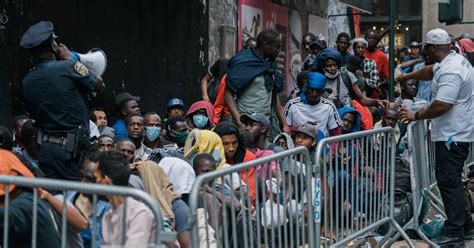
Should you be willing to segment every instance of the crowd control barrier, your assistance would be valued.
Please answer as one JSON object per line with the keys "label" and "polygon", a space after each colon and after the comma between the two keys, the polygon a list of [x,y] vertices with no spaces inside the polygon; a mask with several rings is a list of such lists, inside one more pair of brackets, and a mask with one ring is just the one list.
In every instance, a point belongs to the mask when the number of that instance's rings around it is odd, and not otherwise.
{"label": "crowd control barrier", "polygon": [[265,157],[203,174],[197,177],[190,195],[190,201],[193,247],[315,247],[316,240],[319,236],[314,234],[313,202],[311,185],[315,182],[314,174],[308,150],[302,146],[293,149],[281,152]]}
{"label": "crowd control barrier", "polygon": [[394,184],[396,141],[393,129],[389,127],[331,137],[321,140],[318,144],[315,157],[316,171],[321,173],[317,176],[317,181],[320,186],[315,192],[315,210],[316,232],[321,238],[317,239],[316,247],[339,247],[358,246],[361,238],[374,232],[378,234],[377,247],[380,247],[397,232],[405,239],[409,246],[414,247],[412,242],[394,218]]}
{"label": "crowd control barrier", "polygon": [[[175,233],[168,233],[163,230],[163,222],[161,213],[157,204],[153,198],[143,191],[127,187],[102,185],[90,183],[84,183],[71,181],[35,178],[29,178],[17,176],[10,176],[0,175],[0,185],[5,185],[4,210],[5,213],[3,223],[3,243],[2,247],[16,246],[8,243],[9,227],[9,220],[8,215],[11,198],[8,188],[12,186],[31,189],[33,193],[32,218],[32,232],[31,247],[37,247],[37,230],[42,227],[38,225],[37,219],[38,197],[38,188],[50,191],[61,192],[63,196],[68,196],[68,191],[74,191],[92,195],[93,212],[96,216],[96,211],[95,207],[98,200],[98,195],[111,195],[127,197],[132,197],[146,204],[153,214],[155,219],[156,226],[155,233],[155,247],[161,247],[163,241],[175,241]],[[63,207],[60,229],[61,239],[61,247],[68,247],[66,235],[67,229],[66,218],[67,212],[67,208]],[[92,227],[92,247],[96,247],[97,225],[95,217]],[[121,238],[122,244],[125,239],[125,228],[122,228]],[[67,206],[67,198],[63,197],[63,206]],[[127,208],[127,202],[125,197],[124,208],[124,215]],[[126,226],[124,217],[122,223],[122,227]]]}

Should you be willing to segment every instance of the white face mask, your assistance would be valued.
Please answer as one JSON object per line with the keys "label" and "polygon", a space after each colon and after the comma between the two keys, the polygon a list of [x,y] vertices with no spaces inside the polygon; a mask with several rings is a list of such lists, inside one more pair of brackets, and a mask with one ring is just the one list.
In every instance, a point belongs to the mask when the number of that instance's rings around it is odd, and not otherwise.
{"label": "white face mask", "polygon": [[334,79],[338,76],[338,72],[335,73],[337,74],[332,74],[326,71],[325,70],[324,75],[325,77],[329,79]]}

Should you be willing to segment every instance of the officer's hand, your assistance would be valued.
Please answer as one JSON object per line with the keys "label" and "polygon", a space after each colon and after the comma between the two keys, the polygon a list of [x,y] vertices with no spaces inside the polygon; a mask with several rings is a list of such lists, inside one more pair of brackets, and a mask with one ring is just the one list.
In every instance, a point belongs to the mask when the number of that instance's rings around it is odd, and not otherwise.
{"label": "officer's hand", "polygon": [[59,44],[58,53],[58,59],[61,60],[73,60],[73,57],[72,59],[70,51],[63,43]]}
{"label": "officer's hand", "polygon": [[96,85],[95,89],[98,93],[99,92],[103,91],[106,85],[105,84],[102,78],[103,77],[97,76],[96,81]]}

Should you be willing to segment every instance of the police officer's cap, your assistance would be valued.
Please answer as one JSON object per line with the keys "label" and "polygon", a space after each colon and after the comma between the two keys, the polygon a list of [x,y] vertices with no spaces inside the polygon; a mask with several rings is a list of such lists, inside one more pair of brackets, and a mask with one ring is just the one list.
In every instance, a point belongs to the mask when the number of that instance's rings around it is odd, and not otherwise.
{"label": "police officer's cap", "polygon": [[53,38],[57,38],[54,34],[54,27],[52,22],[48,21],[42,21],[29,27],[28,29],[23,35],[21,39],[20,45],[22,48],[29,49],[38,46],[53,36]]}

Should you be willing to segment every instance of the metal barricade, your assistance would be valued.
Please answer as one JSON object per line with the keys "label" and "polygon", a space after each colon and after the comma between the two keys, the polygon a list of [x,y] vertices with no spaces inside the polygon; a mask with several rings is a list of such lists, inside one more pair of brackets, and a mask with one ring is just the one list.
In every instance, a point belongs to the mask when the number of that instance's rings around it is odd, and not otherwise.
{"label": "metal barricade", "polygon": [[[431,191],[432,185],[436,180],[434,172],[435,157],[434,148],[434,143],[430,141],[428,126],[428,121],[424,120],[419,121],[412,121],[407,127],[408,155],[410,170],[410,178],[412,199],[413,215],[411,219],[404,225],[403,229],[406,230],[410,229],[416,231],[420,237],[434,247],[439,247],[427,237],[420,228],[420,224],[423,224],[423,219],[428,212],[430,205],[441,213],[443,212],[436,202],[439,201]],[[391,241],[396,240],[400,235],[395,235]],[[432,197],[434,201],[430,199]]]}
{"label": "metal barricade", "polygon": [[317,237],[314,233],[313,202],[312,193],[315,180],[308,150],[302,146],[251,161],[206,173],[197,177],[190,195],[190,203],[193,247],[264,247],[299,247],[304,246],[315,247]]}
{"label": "metal barricade", "polygon": [[[362,242],[359,238],[372,231],[386,235],[377,242],[377,248],[385,243],[394,233],[394,228],[399,232],[412,248],[413,244],[407,235],[394,219],[394,183],[396,142],[392,128],[387,127],[379,129],[353,133],[339,136],[331,137],[319,141],[315,158],[318,177],[319,190],[315,190],[315,206],[316,234],[320,236],[315,247],[336,247],[357,246]],[[322,207],[317,207],[320,202]]]}
{"label": "metal barricade", "polygon": [[[37,221],[38,189],[40,189],[62,192],[63,198],[63,206],[68,206],[67,201],[67,195],[68,191],[75,191],[81,193],[92,194],[92,207],[94,216],[96,216],[96,206],[98,199],[98,195],[111,195],[127,197],[132,197],[146,204],[153,214],[155,219],[155,245],[152,247],[161,247],[162,241],[167,241],[174,240],[175,233],[168,233],[164,232],[162,215],[158,206],[154,199],[144,191],[138,190],[132,188],[120,186],[111,186],[71,181],[36,178],[29,178],[17,176],[10,176],[0,175],[0,185],[5,185],[6,193],[4,199],[4,210],[5,212],[3,224],[3,243],[2,247],[9,247],[8,240],[9,231],[8,226],[9,220],[8,216],[11,198],[8,188],[12,186],[24,188],[32,188],[33,195],[32,218],[32,234],[31,247],[37,247],[37,235],[38,225]],[[61,218],[61,247],[67,247],[67,240],[66,236],[67,228],[66,218],[67,212],[67,207],[63,207]],[[92,247],[96,247],[97,223],[94,217],[92,231]],[[125,218],[123,218],[121,238],[122,244],[125,239]],[[127,201],[125,197],[124,206],[124,215],[127,208]]]}

